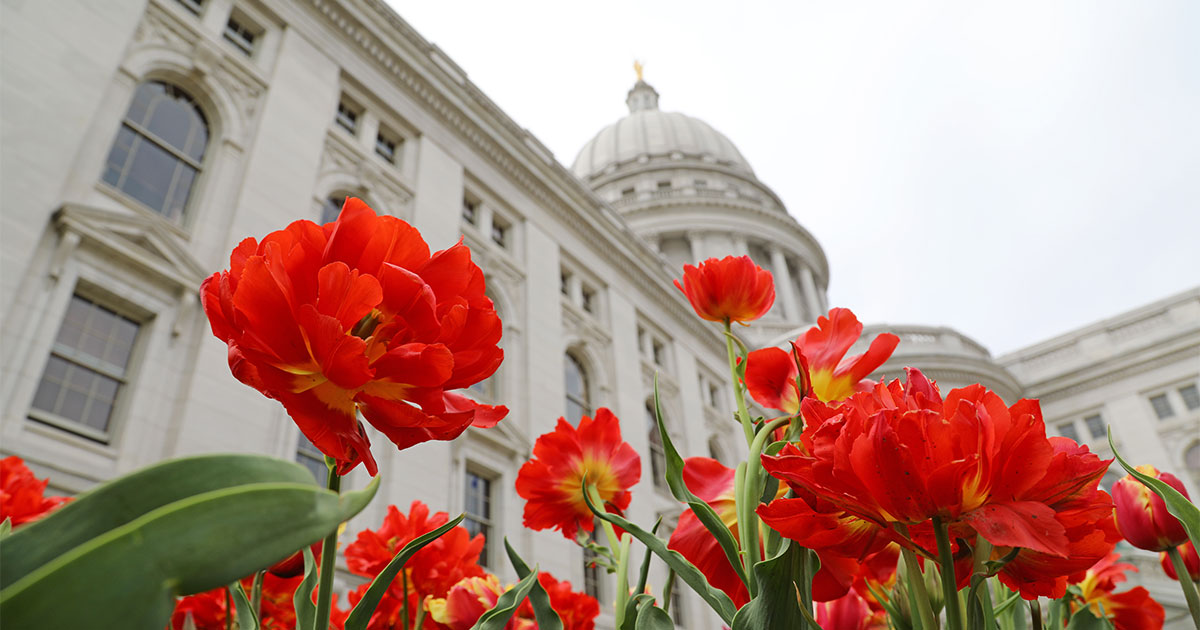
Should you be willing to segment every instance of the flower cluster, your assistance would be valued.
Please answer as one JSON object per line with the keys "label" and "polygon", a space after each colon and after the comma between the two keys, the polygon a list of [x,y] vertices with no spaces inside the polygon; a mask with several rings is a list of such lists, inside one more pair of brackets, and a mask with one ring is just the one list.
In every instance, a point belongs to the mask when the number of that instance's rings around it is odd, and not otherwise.
{"label": "flower cluster", "polygon": [[340,475],[363,463],[373,476],[378,470],[358,413],[401,449],[429,440],[450,440],[470,426],[492,427],[506,415],[507,408],[482,405],[451,390],[467,387],[492,375],[504,356],[498,345],[502,328],[491,301],[485,294],[483,274],[462,242],[433,254],[416,229],[398,218],[378,215],[359,199],[349,198],[336,222],[322,225],[299,220],[259,241],[248,237],[232,251],[229,270],[211,275],[201,286],[202,303],[214,334],[227,344],[230,369],[238,380],[281,402],[307,438],[324,453],[337,461]]}
{"label": "flower cluster", "polygon": [[42,517],[70,500],[68,497],[47,497],[43,495],[50,479],[38,480],[20,457],[11,456],[0,460],[0,522],[9,519],[12,527],[19,527]]}

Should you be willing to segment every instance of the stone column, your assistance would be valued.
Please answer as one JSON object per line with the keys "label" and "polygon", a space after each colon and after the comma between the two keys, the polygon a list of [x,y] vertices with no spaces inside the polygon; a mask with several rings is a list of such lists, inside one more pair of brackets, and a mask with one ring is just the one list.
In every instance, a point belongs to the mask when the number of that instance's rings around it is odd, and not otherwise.
{"label": "stone column", "polygon": [[801,262],[800,269],[800,278],[802,288],[811,320],[815,322],[817,318],[827,312],[823,307],[821,302],[821,298],[816,287],[811,269],[806,262]]}
{"label": "stone column", "polygon": [[705,251],[703,240],[703,233],[695,231],[686,232],[686,238],[689,244],[691,260],[691,264],[697,264],[704,259]]}
{"label": "stone column", "polygon": [[776,291],[776,299],[782,301],[785,319],[797,322],[803,321],[803,315],[796,297],[786,259],[783,251],[777,244],[773,243],[769,245],[772,269],[774,276]]}

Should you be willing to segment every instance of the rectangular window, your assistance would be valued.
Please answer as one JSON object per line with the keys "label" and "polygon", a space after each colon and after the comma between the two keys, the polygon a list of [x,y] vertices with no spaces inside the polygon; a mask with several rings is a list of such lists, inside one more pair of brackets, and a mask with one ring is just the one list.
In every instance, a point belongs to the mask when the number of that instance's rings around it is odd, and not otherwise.
{"label": "rectangular window", "polygon": [[663,343],[656,339],[652,341],[652,358],[654,364],[660,367],[666,367],[665,348]]}
{"label": "rectangular window", "polygon": [[395,163],[396,159],[396,152],[397,142],[388,136],[381,130],[377,135],[375,143],[375,153],[390,163]]}
{"label": "rectangular window", "polygon": [[697,188],[707,188],[707,181],[703,179],[694,180],[694,186]]}
{"label": "rectangular window", "polygon": [[324,485],[327,481],[328,473],[324,455],[318,448],[314,446],[304,434],[298,432],[297,448],[295,460],[310,470],[318,484]]}
{"label": "rectangular window", "polygon": [[711,406],[715,408],[720,408],[721,393],[720,389],[717,385],[709,384],[708,387],[708,401]]}
{"label": "rectangular window", "polygon": [[464,507],[465,517],[462,524],[470,533],[473,538],[476,534],[483,534],[486,542],[482,550],[478,561],[480,565],[485,567],[490,566],[490,552],[493,541],[493,509],[492,480],[475,472],[468,470],[466,474],[466,482]]}
{"label": "rectangular window", "polygon": [[478,205],[468,199],[464,198],[462,208],[462,218],[467,224],[476,225],[478,220]]}
{"label": "rectangular window", "polygon": [[1074,422],[1067,422],[1057,425],[1057,427],[1059,434],[1076,442],[1079,442],[1079,435]]}
{"label": "rectangular window", "polygon": [[1085,423],[1091,436],[1098,439],[1103,438],[1107,435],[1106,425],[1103,421],[1102,417],[1098,414],[1094,414],[1085,418]]}
{"label": "rectangular window", "polygon": [[109,439],[112,412],[120,389],[125,383],[130,359],[140,328],[139,323],[79,295],[73,295],[60,329],[51,350],[50,357],[35,394],[30,415],[37,420],[48,422],[88,438],[104,443]]}
{"label": "rectangular window", "polygon": [[1200,389],[1195,385],[1188,385],[1177,389],[1184,402],[1185,406],[1188,410],[1193,410],[1200,409]]}
{"label": "rectangular window", "polygon": [[1174,416],[1174,411],[1165,393],[1150,397],[1150,401],[1159,420]]}
{"label": "rectangular window", "polygon": [[223,33],[224,39],[230,42],[247,56],[252,56],[254,49],[254,44],[257,34],[253,28],[246,21],[235,14],[231,14]]}
{"label": "rectangular window", "polygon": [[635,188],[626,188],[621,191],[621,197],[627,199],[631,198],[635,196]]}
{"label": "rectangular window", "polygon": [[589,313],[595,314],[596,310],[596,294],[594,289],[584,286],[581,290],[582,308]]}
{"label": "rectangular window", "polygon": [[353,135],[357,134],[357,126],[360,109],[350,102],[344,97],[339,101],[335,118],[335,122],[349,133]]}
{"label": "rectangular window", "polygon": [[510,226],[494,214],[491,229],[491,238],[494,243],[504,248],[508,248],[508,237],[510,230]]}
{"label": "rectangular window", "polygon": [[661,191],[664,190],[669,190],[671,187],[671,181],[658,181],[657,184],[657,189]]}
{"label": "rectangular window", "polygon": [[571,273],[563,269],[560,273],[560,291],[562,295],[569,297],[570,291]]}

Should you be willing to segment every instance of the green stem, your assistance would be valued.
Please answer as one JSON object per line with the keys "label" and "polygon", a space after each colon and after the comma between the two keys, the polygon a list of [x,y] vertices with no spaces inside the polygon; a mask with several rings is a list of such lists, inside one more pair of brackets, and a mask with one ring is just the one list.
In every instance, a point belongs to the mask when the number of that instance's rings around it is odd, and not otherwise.
{"label": "green stem", "polygon": [[[316,626],[315,630],[327,630],[329,623],[337,548],[338,528],[336,528],[324,539],[319,577],[318,593],[315,618]],[[326,463],[328,471],[327,482],[327,489],[340,494],[341,477],[337,472],[336,461],[326,456]]]}
{"label": "green stem", "polygon": [[615,600],[616,620],[623,620],[630,596],[629,590],[627,570],[632,538],[631,534],[626,533],[621,536],[619,550],[617,557],[617,591]]}
{"label": "green stem", "polygon": [[663,611],[669,613],[672,599],[672,594],[676,577],[674,570],[669,570],[668,575],[663,587],[661,595],[662,597],[661,607]]}
{"label": "green stem", "polygon": [[224,587],[225,607],[225,624],[226,630],[232,630],[232,623],[234,612],[234,608],[232,603],[230,590],[228,586]]}
{"label": "green stem", "polygon": [[752,570],[753,566],[750,552],[752,540],[757,547],[756,536],[756,526],[752,526],[751,518],[748,514],[746,494],[747,461],[740,462],[735,471],[735,504],[742,563],[745,573],[748,578],[748,588],[751,598],[755,597],[758,591],[756,578]]}
{"label": "green stem", "polygon": [[401,570],[403,598],[402,601],[402,612],[403,630],[410,630],[408,604],[409,600],[408,595],[408,587],[407,572]]}
{"label": "green stem", "polygon": [[947,525],[940,518],[935,516],[932,520],[937,542],[943,596],[948,630],[962,630],[963,626],[962,611],[959,600],[952,548]]}
{"label": "green stem", "polygon": [[976,591],[976,598],[983,614],[983,619],[992,627],[999,627],[993,607],[990,585],[985,573],[985,563],[990,558],[993,547],[991,543],[981,537],[977,537],[973,553],[972,586],[977,577],[981,580]]}
{"label": "green stem", "polygon": [[[911,604],[920,619],[920,627],[925,630],[937,630],[937,626],[921,569],[914,552],[902,544],[901,551],[905,565]],[[898,533],[905,537],[910,539],[907,528],[904,524],[898,523],[894,525]]]}
{"label": "green stem", "polygon": [[[610,551],[615,556],[618,550],[620,543],[612,524],[603,519],[595,519],[599,521],[606,534]],[[598,509],[605,510],[605,504],[598,491],[595,485],[588,483],[585,478],[585,491],[591,501]]]}
{"label": "green stem", "polygon": [[1166,551],[1171,560],[1187,603],[1190,612],[1197,630],[1200,630],[1200,594],[1198,594],[1196,585],[1191,579],[1185,563],[1177,547],[1169,547]]}
{"label": "green stem", "polygon": [[762,488],[761,478],[764,471],[761,461],[761,453],[777,428],[787,423],[790,418],[780,418],[768,423],[759,430],[751,443],[742,485],[738,486],[735,479],[735,503],[737,507],[739,531],[744,555],[747,575],[753,575],[752,567],[762,559],[762,551],[760,547],[760,522],[755,512],[761,500]]}
{"label": "green stem", "polygon": [[415,630],[420,630],[423,626],[423,621],[426,614],[426,610],[423,605],[418,609],[416,620],[414,626]]}
{"label": "green stem", "polygon": [[724,328],[727,351],[727,358],[730,370],[730,374],[738,409],[738,419],[743,429],[748,446],[753,442],[755,435],[753,427],[746,403],[743,389],[738,376],[736,358],[730,321],[725,321]]}
{"label": "green stem", "polygon": [[261,620],[262,614],[261,606],[263,582],[265,578],[265,570],[260,570],[256,575],[252,585],[251,600],[251,606],[257,619]]}
{"label": "green stem", "polygon": [[1035,599],[1029,602],[1029,607],[1031,615],[1031,625],[1033,630],[1043,630],[1043,623],[1040,604],[1039,600]]}

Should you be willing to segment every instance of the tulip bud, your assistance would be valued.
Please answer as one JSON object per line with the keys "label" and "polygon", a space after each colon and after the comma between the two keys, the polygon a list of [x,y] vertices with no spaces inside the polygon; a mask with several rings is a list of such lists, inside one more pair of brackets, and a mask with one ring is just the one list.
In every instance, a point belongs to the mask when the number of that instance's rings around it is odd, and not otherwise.
{"label": "tulip bud", "polygon": [[911,630],[913,615],[908,596],[908,592],[905,579],[897,579],[889,594],[888,598],[899,614],[899,618],[895,618],[891,619],[897,630]]}
{"label": "tulip bud", "polygon": [[939,615],[944,606],[944,595],[942,590],[940,574],[937,566],[929,562],[923,572],[926,589],[934,616]]}
{"label": "tulip bud", "polygon": [[[1194,545],[1189,541],[1179,546],[1178,549],[1190,578],[1193,581],[1200,581],[1200,558]],[[1173,580],[1179,580],[1173,564],[1168,554],[1164,552],[1160,554],[1160,563],[1165,573]]]}
{"label": "tulip bud", "polygon": [[[1162,551],[1181,544],[1189,539],[1180,521],[1168,513],[1164,501],[1146,486],[1131,476],[1126,476],[1114,484],[1112,494],[1115,507],[1115,518],[1120,533],[1135,547],[1152,551]],[[1138,471],[1166,483],[1187,497],[1187,492],[1181,481],[1172,474],[1159,471],[1151,466],[1138,466]]]}

